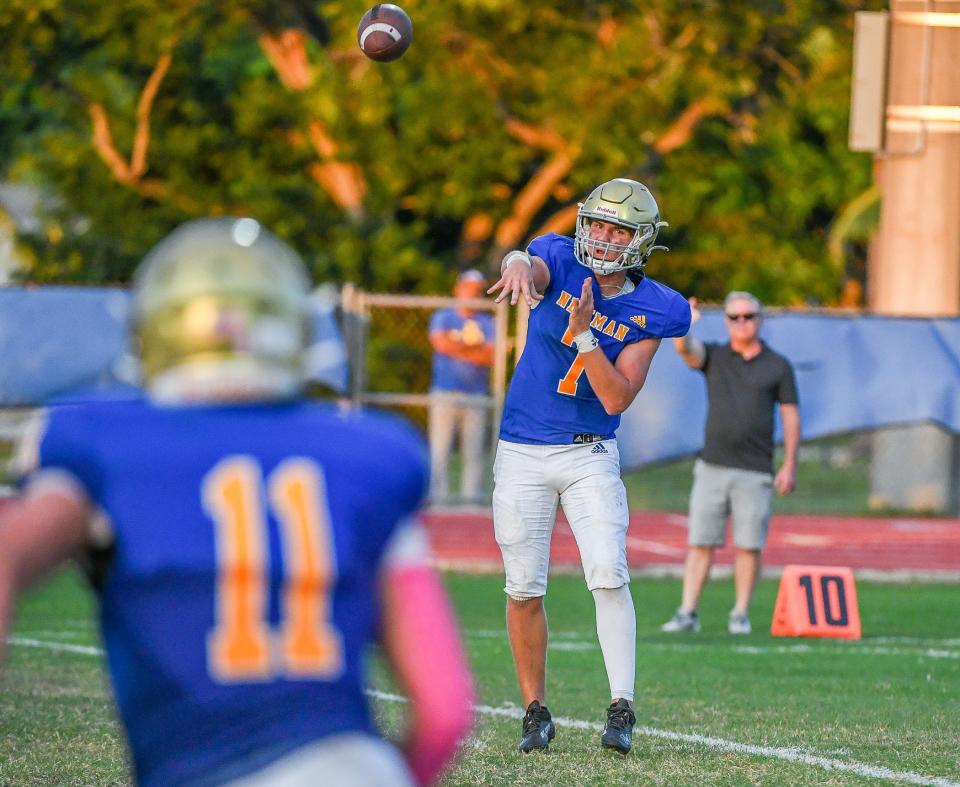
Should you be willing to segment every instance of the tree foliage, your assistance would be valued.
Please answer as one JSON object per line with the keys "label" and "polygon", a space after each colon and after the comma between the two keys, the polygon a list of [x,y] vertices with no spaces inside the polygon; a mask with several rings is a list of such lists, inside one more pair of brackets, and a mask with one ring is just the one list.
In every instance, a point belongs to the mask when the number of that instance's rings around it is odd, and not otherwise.
{"label": "tree foliage", "polygon": [[719,298],[730,288],[749,288],[771,303],[835,303],[840,299],[858,249],[830,257],[827,238],[836,216],[870,186],[869,158],[846,150],[852,15],[861,3],[840,0],[721,3],[698,0],[511,2],[504,0],[406,0],[415,25],[415,43],[401,60],[385,65],[366,60],[355,45],[355,26],[365,8],[364,2],[292,0],[129,0],[115,5],[88,0],[7,0],[0,11],[0,178],[34,184],[45,194],[41,231],[19,238],[27,257],[26,279],[39,282],[123,282],[148,247],[183,219],[210,214],[249,214],[257,217],[302,251],[316,277],[384,291],[445,292],[457,268],[473,264],[495,269],[503,252],[542,231],[571,232],[577,202],[598,182],[623,174],[650,184],[671,227],[661,236],[674,251],[651,259],[651,275],[703,299]]}

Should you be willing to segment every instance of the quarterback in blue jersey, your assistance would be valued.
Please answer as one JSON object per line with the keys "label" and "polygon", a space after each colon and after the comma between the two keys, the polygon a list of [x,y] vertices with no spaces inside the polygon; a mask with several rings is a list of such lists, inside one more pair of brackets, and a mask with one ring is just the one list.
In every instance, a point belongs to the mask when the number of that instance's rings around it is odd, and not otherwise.
{"label": "quarterback in blue jersey", "polygon": [[[346,411],[302,399],[302,356],[306,345],[308,276],[296,253],[251,218],[190,221],[154,248],[139,268],[134,287],[134,321],[148,396],[142,399],[90,401],[51,408],[21,459],[29,470],[21,497],[0,514],[0,652],[15,593],[68,558],[89,557],[111,678],[138,784],[268,786],[293,784],[405,785],[431,783],[449,762],[470,723],[471,683],[453,619],[439,578],[426,561],[426,540],[414,516],[429,482],[425,446],[412,429],[394,417]],[[410,735],[400,751],[378,736],[364,693],[366,658],[372,644],[381,643],[394,674],[412,700]]]}
{"label": "quarterback in blue jersey", "polygon": [[522,297],[531,308],[526,343],[506,396],[494,473],[493,513],[496,537],[504,559],[507,598],[507,626],[526,714],[523,722],[520,752],[547,748],[556,731],[544,700],[548,632],[543,600],[547,586],[550,541],[559,502],[562,506],[578,545],[587,584],[595,599],[597,630],[612,695],[601,744],[626,755],[632,745],[636,623],[626,559],[627,506],[615,434],[622,413],[640,392],[661,339],[686,335],[690,324],[690,306],[678,292],[645,276],[643,269],[663,225],[656,201],[643,183],[619,178],[598,186],[579,207],[575,238],[549,234],[534,239],[526,251],[515,250],[504,256],[500,280],[488,291],[517,304]]}

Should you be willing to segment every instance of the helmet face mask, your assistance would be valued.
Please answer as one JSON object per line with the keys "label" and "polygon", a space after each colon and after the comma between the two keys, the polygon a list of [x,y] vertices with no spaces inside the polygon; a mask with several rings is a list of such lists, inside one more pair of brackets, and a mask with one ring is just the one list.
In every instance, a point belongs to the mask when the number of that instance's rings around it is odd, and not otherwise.
{"label": "helmet face mask", "polygon": [[[654,245],[660,228],[667,225],[660,217],[656,201],[644,185],[636,181],[625,179],[615,179],[598,186],[579,207],[575,236],[574,252],[578,262],[599,275],[609,275],[622,271],[643,267],[652,252],[666,247]],[[607,222],[625,229],[633,235],[626,244],[591,238],[591,227],[595,221]]]}
{"label": "helmet face mask", "polygon": [[150,396],[161,401],[247,400],[285,398],[296,395],[304,383],[303,356],[309,338],[307,300],[309,280],[300,258],[288,246],[251,219],[205,219],[184,224],[156,246],[143,261],[134,280],[134,327],[139,343],[144,379]]}

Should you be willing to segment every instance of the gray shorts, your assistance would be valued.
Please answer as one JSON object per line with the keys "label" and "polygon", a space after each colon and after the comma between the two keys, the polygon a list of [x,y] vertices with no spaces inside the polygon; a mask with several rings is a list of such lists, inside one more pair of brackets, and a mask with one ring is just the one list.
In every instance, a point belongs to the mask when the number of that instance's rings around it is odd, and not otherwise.
{"label": "gray shorts", "polygon": [[726,523],[728,516],[733,520],[733,546],[748,550],[761,550],[764,546],[772,510],[773,474],[709,464],[698,458],[694,467],[694,479],[689,502],[688,541],[691,546],[723,547],[726,542]]}

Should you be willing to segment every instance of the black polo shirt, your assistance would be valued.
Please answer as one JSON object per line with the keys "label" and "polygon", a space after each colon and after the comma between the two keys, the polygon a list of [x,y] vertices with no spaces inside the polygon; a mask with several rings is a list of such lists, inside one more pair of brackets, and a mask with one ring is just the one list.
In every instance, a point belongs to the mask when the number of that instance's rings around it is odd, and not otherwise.
{"label": "black polo shirt", "polygon": [[701,370],[706,377],[708,405],[704,447],[700,455],[704,461],[723,466],[766,472],[773,471],[774,404],[798,404],[794,371],[788,360],[761,342],[761,353],[747,361],[727,344],[705,343],[705,360]]}

